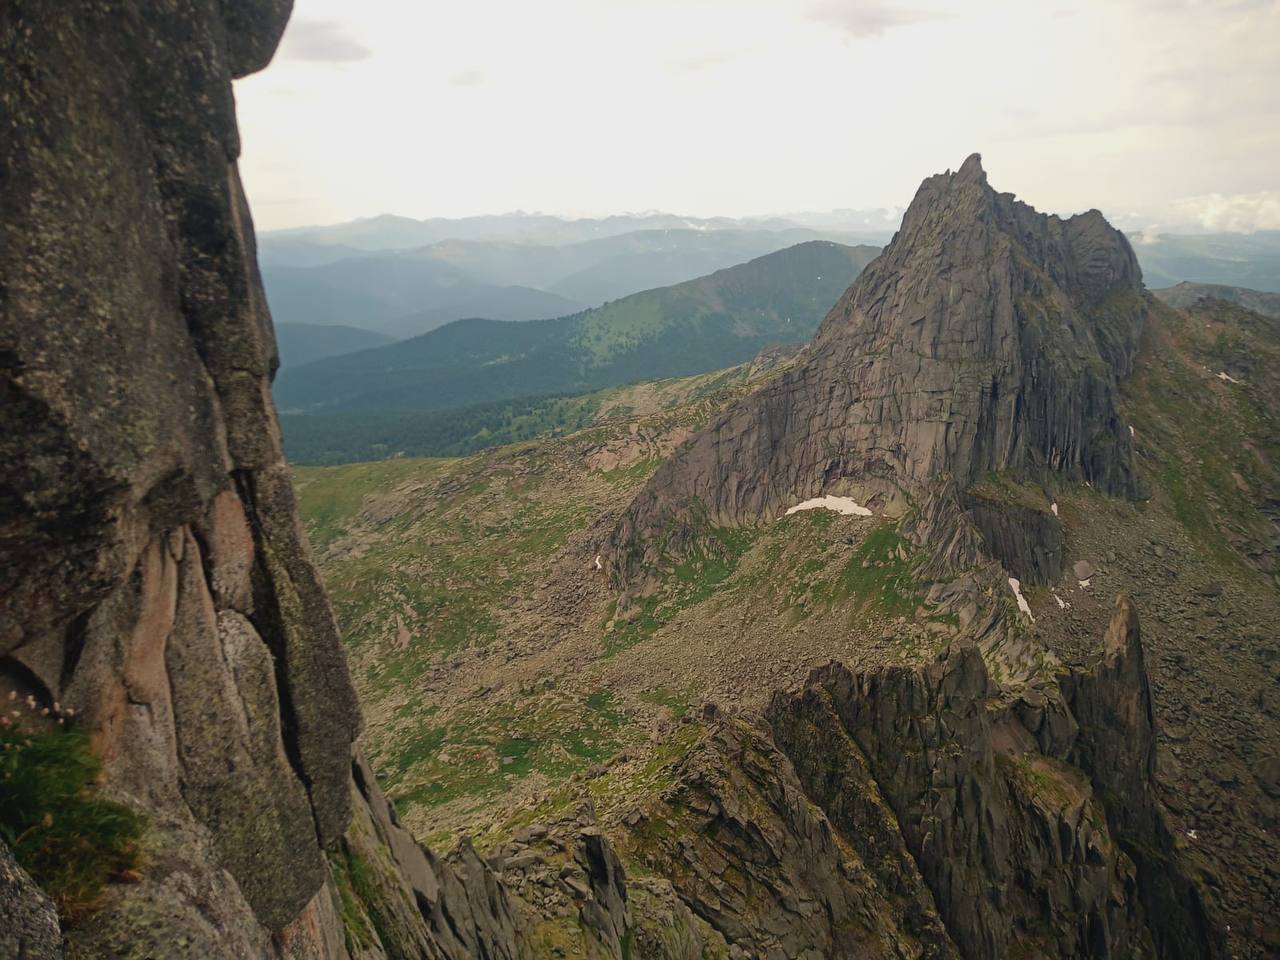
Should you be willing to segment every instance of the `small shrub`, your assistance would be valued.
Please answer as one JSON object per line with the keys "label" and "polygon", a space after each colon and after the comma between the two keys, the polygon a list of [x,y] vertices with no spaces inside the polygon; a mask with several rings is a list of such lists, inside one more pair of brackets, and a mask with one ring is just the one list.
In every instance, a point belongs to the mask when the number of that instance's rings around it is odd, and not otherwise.
{"label": "small shrub", "polygon": [[62,917],[72,919],[95,908],[108,880],[129,878],[141,862],[142,818],[128,807],[104,797],[96,784],[102,769],[85,733],[64,730],[32,734],[8,724],[0,726],[0,831],[18,862],[54,901]]}

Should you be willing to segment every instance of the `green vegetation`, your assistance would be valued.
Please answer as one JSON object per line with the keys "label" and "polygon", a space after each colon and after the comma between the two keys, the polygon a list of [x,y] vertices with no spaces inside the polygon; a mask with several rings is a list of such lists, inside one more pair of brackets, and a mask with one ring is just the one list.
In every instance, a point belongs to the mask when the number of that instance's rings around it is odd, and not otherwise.
{"label": "green vegetation", "polygon": [[611,656],[638,643],[675,617],[680,611],[695,606],[712,597],[732,575],[739,560],[751,546],[757,534],[755,530],[723,528],[704,524],[698,547],[686,558],[673,567],[661,590],[654,595],[641,599],[637,607],[624,619],[616,622],[603,638],[605,656]]}
{"label": "green vegetation", "polygon": [[97,784],[102,769],[85,733],[62,730],[29,734],[10,725],[0,726],[0,830],[16,859],[54,901],[63,917],[73,919],[95,908],[108,881],[130,878],[142,863],[141,843],[144,826],[141,817],[124,805],[104,797]]}
{"label": "green vegetation", "polygon": [[[687,416],[690,401],[705,398],[718,400],[745,383],[749,367],[741,364],[721,371],[605,389],[577,395],[527,397],[443,411],[374,411],[317,415],[283,414],[281,420],[286,454],[293,464],[332,465],[417,457],[455,457],[538,438],[564,436],[604,420],[636,417],[641,402],[667,409],[682,408]],[[642,467],[631,465],[632,472]]]}
{"label": "green vegetation", "polygon": [[347,949],[353,954],[375,944],[377,936],[370,913],[376,901],[370,897],[371,885],[367,865],[339,840],[328,854],[331,875],[339,897],[340,912]]}
{"label": "green vegetation", "polygon": [[684,692],[663,687],[659,687],[652,690],[643,692],[639,695],[642,700],[664,708],[668,710],[673,719],[681,719],[687,715],[690,707],[690,696]]}
{"label": "green vegetation", "polygon": [[585,696],[551,687],[480,708],[463,709],[447,725],[402,729],[377,755],[378,766],[388,772],[384,785],[402,809],[412,804],[432,807],[466,797],[487,798],[506,792],[511,782],[538,773],[554,783],[614,755],[631,736],[626,729],[628,718],[609,691],[599,690]]}
{"label": "green vegetation", "polygon": [[[1280,422],[1274,408],[1274,397],[1280,394],[1280,324],[1223,301],[1200,302],[1185,315],[1157,305],[1148,335],[1162,341],[1147,353],[1152,357],[1124,386],[1127,411],[1135,427],[1137,448],[1144,459],[1144,476],[1191,536],[1214,553],[1226,571],[1245,573],[1250,569],[1240,547],[1270,541],[1270,524],[1257,506],[1280,479],[1275,465],[1280,462]],[[1216,374],[1231,369],[1241,374],[1239,383],[1224,382]]]}
{"label": "green vegetation", "polygon": [[374,411],[320,415],[286,414],[281,417],[286,456],[294,463],[325,465],[381,460],[393,457],[452,457],[539,437],[562,435],[588,426],[598,413],[598,394],[572,396],[532,397],[477,405],[448,411]]}
{"label": "green vegetation", "polygon": [[[877,251],[870,247],[848,247],[828,242],[804,243],[695,280],[628,296],[571,316],[517,323],[486,320],[461,320],[412,339],[281,371],[274,395],[285,413],[325,414],[441,410],[536,396],[564,396],[657,378],[690,376],[748,361],[770,342],[801,343],[810,337],[828,310]],[[438,423],[432,428],[435,441],[463,442],[478,429],[454,433]],[[302,435],[297,421],[287,431]]]}
{"label": "green vegetation", "polygon": [[873,607],[888,617],[908,617],[913,614],[919,601],[920,586],[913,573],[906,543],[897,533],[896,524],[886,522],[879,525],[863,539],[846,565],[833,597],[834,602],[853,600],[857,609]]}
{"label": "green vegetation", "polygon": [[423,481],[434,477],[454,465],[450,460],[402,460],[354,464],[341,471],[294,469],[294,484],[298,493],[308,535],[314,548],[323,548],[345,533],[356,519],[367,496],[405,480]]}
{"label": "green vegetation", "polygon": [[[330,597],[347,645],[353,653],[372,643],[374,656],[353,658],[353,666],[365,672],[364,695],[404,688],[439,658],[459,649],[489,644],[501,634],[495,611],[501,600],[519,590],[527,572],[561,548],[570,534],[590,520],[592,507],[580,498],[541,498],[538,477],[515,478],[508,472],[468,473],[465,460],[396,460],[334,468],[296,468],[295,475],[301,508],[312,543],[322,550],[345,537],[359,541],[360,547],[340,554],[325,564]],[[451,492],[444,500],[433,496],[429,503],[415,499],[438,485]]]}
{"label": "green vegetation", "polygon": [[872,617],[887,619],[913,616],[921,600],[908,543],[898,535],[896,521],[882,520],[869,528],[856,540],[832,537],[831,528],[838,520],[836,513],[814,509],[782,518],[763,534],[748,569],[732,585],[741,598],[761,597],[777,608],[786,610],[792,623],[821,611],[846,611],[850,621]]}
{"label": "green vegetation", "polygon": [[[699,723],[683,723],[663,741],[651,747],[640,762],[614,764],[584,782],[561,783],[542,795],[539,803],[514,815],[504,822],[491,826],[487,832],[476,838],[477,849],[486,850],[508,838],[516,827],[556,818],[571,809],[587,795],[591,798],[598,816],[603,818],[618,810],[632,808],[646,800],[660,796],[677,782],[676,768],[695,748],[707,731]],[[628,872],[643,867],[628,862]]]}

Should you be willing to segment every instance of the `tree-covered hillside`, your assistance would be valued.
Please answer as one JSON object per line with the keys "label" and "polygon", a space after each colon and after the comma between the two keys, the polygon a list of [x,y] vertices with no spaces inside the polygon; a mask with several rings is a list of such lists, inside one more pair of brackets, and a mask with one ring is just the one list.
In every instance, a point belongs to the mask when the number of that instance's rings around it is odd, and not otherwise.
{"label": "tree-covered hillside", "polygon": [[770,342],[806,342],[834,302],[878,251],[873,246],[848,247],[822,240],[801,244],[682,284],[635,294],[580,313],[551,320],[516,323],[482,320],[462,320],[409,340],[283,371],[274,391],[280,410],[293,413],[325,413],[445,409],[521,397],[578,393],[640,380],[690,375],[746,362]]}

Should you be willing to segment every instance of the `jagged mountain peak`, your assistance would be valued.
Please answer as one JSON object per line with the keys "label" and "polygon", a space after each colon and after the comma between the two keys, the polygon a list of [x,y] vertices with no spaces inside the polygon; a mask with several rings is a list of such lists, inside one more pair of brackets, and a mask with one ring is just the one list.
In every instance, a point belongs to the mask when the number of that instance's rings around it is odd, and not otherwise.
{"label": "jagged mountain peak", "polygon": [[1129,433],[1117,410],[1117,381],[1129,373],[1146,309],[1139,266],[1126,239],[1095,212],[1064,219],[1045,214],[990,187],[976,153],[955,172],[926,178],[892,241],[849,288],[823,322],[802,363],[728,410],[650,480],[616,530],[612,544],[625,583],[662,553],[679,552],[690,540],[695,515],[721,527],[757,523],[820,494],[849,494],[881,511],[898,513],[928,497],[944,479],[964,490],[989,474],[1009,472],[1044,482],[1089,482],[1111,494],[1137,495]]}
{"label": "jagged mountain peak", "polygon": [[[984,273],[994,282],[1009,281],[1010,292],[1037,299],[1066,298],[1075,308],[1096,307],[1116,293],[1141,287],[1141,271],[1129,242],[1095,209],[1065,219],[1040,212],[1009,194],[992,189],[976,152],[956,171],[926,177],[904,215],[902,225],[879,259],[871,265],[863,284],[850,288],[850,299],[866,309],[874,307],[886,281],[909,285],[920,301],[927,292],[946,296],[946,320],[965,320],[964,304],[955,300],[955,275],[960,269]],[[900,301],[882,305],[896,308],[901,319],[913,319]],[[837,325],[841,314],[839,304],[828,320]],[[1001,292],[995,288],[977,293]]]}

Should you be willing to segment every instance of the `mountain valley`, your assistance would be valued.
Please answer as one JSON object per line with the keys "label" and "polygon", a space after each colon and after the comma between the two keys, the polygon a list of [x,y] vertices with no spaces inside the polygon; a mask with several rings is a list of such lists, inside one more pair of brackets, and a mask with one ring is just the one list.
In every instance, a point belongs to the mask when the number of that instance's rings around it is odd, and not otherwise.
{"label": "mountain valley", "polygon": [[[474,834],[481,849],[497,851],[573,810],[586,795],[630,874],[659,869],[701,918],[710,917],[698,864],[687,881],[647,830],[695,814],[691,771],[745,736],[765,755],[773,748],[752,718],[773,714],[775,690],[801,690],[813,671],[835,659],[857,672],[929,663],[985,622],[987,669],[1014,702],[1044,681],[1067,669],[1087,670],[1103,645],[1117,594],[1133,599],[1154,699],[1153,786],[1168,811],[1168,839],[1229,918],[1242,957],[1278,936],[1265,919],[1276,895],[1274,747],[1277,731],[1274,617],[1280,614],[1276,527],[1269,506],[1277,489],[1275,381],[1280,333],[1274,322],[1221,299],[1200,299],[1183,311],[1145,299],[1141,339],[1133,341],[1133,370],[1112,402],[1133,448],[1133,494],[1117,497],[1098,490],[1098,477],[1034,482],[1007,472],[977,474],[976,492],[1003,513],[1017,507],[1060,523],[1062,552],[1052,576],[1023,576],[1030,617],[1021,619],[1008,586],[980,569],[947,583],[907,517],[882,500],[869,518],[817,510],[771,519],[811,490],[800,486],[770,514],[739,527],[718,527],[711,512],[699,540],[632,598],[620,601],[608,578],[620,550],[611,533],[643,495],[711,425],[797,376],[816,346],[757,372],[623,388],[576,434],[511,446],[463,460],[399,460],[330,468],[295,468],[303,514],[331,590],[369,722],[365,745],[407,824],[433,846],[448,848],[460,832]],[[754,787],[731,773],[715,804],[743,803]],[[716,913],[717,931],[745,921]],[[798,773],[807,754],[789,752]]]}
{"label": "mountain valley", "polygon": [[[475,202],[454,147],[361,153],[364,132],[448,131],[451,109],[466,117],[465,160],[491,193],[590,169],[640,199],[716,156],[735,158],[686,195],[739,196],[740,210],[808,204],[828,162],[858,184],[884,164],[932,165],[876,108],[884,104],[932,138],[946,126],[905,88],[942,82],[965,12],[935,18],[913,9],[733,12],[733,26],[767,31],[768,91],[789,92],[845,49],[891,54],[897,37],[946,39],[858,110],[886,128],[874,150],[795,143],[812,103],[781,99],[768,143],[732,110],[710,117],[697,97],[723,82],[753,119],[773,102],[748,95],[746,48],[669,47],[653,30],[699,31],[649,6],[626,39],[659,67],[637,66],[619,44],[595,60],[546,56],[565,11],[486,25],[486,49],[518,72],[520,95],[496,94],[505,78],[471,67],[478,44],[426,35],[413,8],[367,38],[349,28],[363,8],[290,23],[290,0],[91,4],[17,0],[0,17],[0,669],[0,960],[1263,960],[1280,955],[1280,320],[1270,233],[1125,236],[1097,210],[1057,217],[992,186],[979,154],[921,181],[891,238],[878,234],[900,209],[762,218],[379,217],[255,236],[248,195],[287,174],[266,207],[283,223],[368,202],[404,162],[418,184],[448,185],[454,210]],[[393,129],[368,96],[404,37],[428,119]],[[1206,222],[1265,222],[1267,196],[1243,176],[1221,182],[1252,193],[1168,201]],[[596,93],[611,108],[666,107],[659,152],[609,136],[607,109],[582,123]],[[1072,87],[1086,79],[1065,12],[1018,85],[1039,96],[1055,52],[1070,56]],[[802,184],[772,195],[759,172],[785,152]],[[1079,169],[1125,159],[1092,123]],[[553,75],[564,62],[580,107],[562,109],[529,52]],[[1142,89],[1152,146],[1165,111],[1167,76]],[[662,80],[631,104],[609,70]],[[1168,180],[1196,184],[1194,163],[1168,153]],[[696,150],[672,151],[681,118],[696,123]],[[323,138],[293,139],[311,110],[323,114]],[[525,118],[560,152],[535,157]],[[962,129],[998,129],[947,103]],[[609,161],[573,166],[575,143]],[[1031,102],[1011,86],[996,112]]]}
{"label": "mountain valley", "polygon": [[831,302],[878,251],[814,240],[672,287],[638,293],[581,313],[538,322],[459,321],[417,338],[284,371],[277,382],[276,393],[282,412],[315,414],[443,409],[534,395],[579,393],[644,379],[685,376],[745,362],[770,342],[800,343],[809,337]]}

